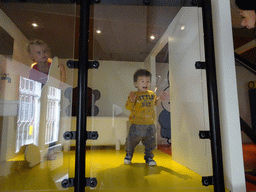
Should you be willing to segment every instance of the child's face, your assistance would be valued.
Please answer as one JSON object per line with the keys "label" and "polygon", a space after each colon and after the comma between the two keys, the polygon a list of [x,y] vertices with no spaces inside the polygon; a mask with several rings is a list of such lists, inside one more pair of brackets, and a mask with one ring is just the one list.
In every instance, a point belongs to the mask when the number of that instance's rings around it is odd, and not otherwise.
{"label": "child's face", "polygon": [[254,10],[241,10],[240,13],[241,14],[243,18],[242,19],[241,25],[249,29],[251,29],[255,27],[256,18],[256,14]]}
{"label": "child's face", "polygon": [[137,87],[139,92],[145,92],[149,89],[151,84],[151,80],[150,77],[143,76],[139,76],[137,80],[138,81],[134,83],[136,87]]}
{"label": "child's face", "polygon": [[34,61],[38,63],[47,62],[47,61],[49,57],[49,52],[46,46],[38,45],[34,45],[32,46],[31,47],[30,58]]}

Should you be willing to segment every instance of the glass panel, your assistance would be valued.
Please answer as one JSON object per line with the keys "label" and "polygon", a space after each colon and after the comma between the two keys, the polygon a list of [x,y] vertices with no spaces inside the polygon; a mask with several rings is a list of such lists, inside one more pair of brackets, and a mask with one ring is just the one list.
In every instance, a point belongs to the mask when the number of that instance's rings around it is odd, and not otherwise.
{"label": "glass panel", "polygon": [[[159,191],[169,189],[173,190],[200,191],[214,191],[212,186],[206,187],[201,184],[202,176],[212,175],[210,143],[208,140],[199,140],[199,130],[209,130],[205,72],[195,68],[195,61],[204,61],[202,22],[201,8],[186,6],[181,6],[181,2],[169,5],[158,5],[152,4],[148,6],[130,3],[123,5],[111,1],[93,5],[91,11],[91,23],[93,27],[90,34],[90,45],[93,49],[91,55],[91,60],[98,60],[100,64],[98,69],[89,70],[88,86],[92,89],[92,109],[97,108],[98,113],[88,117],[88,131],[98,131],[99,135],[98,141],[87,141],[86,160],[86,177],[97,177],[98,184],[94,190],[115,190],[128,191],[133,190],[144,191]],[[152,75],[150,81],[152,87],[140,80],[148,81],[147,75],[139,75],[139,81],[133,79],[134,73],[139,69],[147,69]],[[170,126],[167,130],[171,131],[171,139],[161,139],[162,122]],[[155,93],[163,99],[154,113]],[[94,99],[93,89],[100,95],[99,99]],[[162,111],[166,112],[164,120],[160,121]],[[150,161],[149,157],[153,158],[157,165],[153,166],[154,162]],[[161,56],[169,58],[159,62]],[[162,90],[170,96],[162,94]]]}
{"label": "glass panel", "polygon": [[0,175],[0,191],[53,191],[68,190],[60,185],[65,178],[74,178],[74,157],[75,153],[70,141],[63,138],[64,132],[72,130],[72,115],[73,69],[69,69],[66,65],[67,60],[74,60],[74,53],[76,17],[76,4],[34,3],[20,3],[4,1],[0,3],[0,27],[1,41],[6,38],[5,44],[1,43],[0,60]]}

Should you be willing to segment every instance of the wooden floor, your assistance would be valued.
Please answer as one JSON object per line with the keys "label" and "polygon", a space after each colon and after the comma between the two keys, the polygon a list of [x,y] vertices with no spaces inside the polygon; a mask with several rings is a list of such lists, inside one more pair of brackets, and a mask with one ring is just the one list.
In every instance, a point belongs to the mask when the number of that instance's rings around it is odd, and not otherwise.
{"label": "wooden floor", "polygon": [[[125,156],[125,150],[116,151],[114,148],[95,149],[87,151],[86,162],[86,177],[93,177],[97,178],[97,186],[94,188],[90,188],[86,187],[85,191],[92,191],[96,192],[101,191],[105,192],[108,191],[122,191],[126,192],[130,191],[139,192],[160,192],[165,191],[180,192],[184,191],[189,192],[208,192],[213,191],[213,186],[204,187],[201,183],[201,176],[179,164],[173,161],[171,155],[170,156],[171,149],[166,148],[162,150],[170,154],[167,154],[159,150],[154,151],[157,166],[151,167],[145,164],[144,159],[143,149],[137,146],[131,165],[124,165],[123,160]],[[0,170],[4,170],[0,177],[0,191],[59,191],[63,190],[70,191],[74,191],[74,188],[64,189],[61,186],[61,181],[66,178],[74,178],[75,153],[73,151],[66,153],[58,153],[56,160],[46,160],[32,168],[29,168],[27,163],[24,161],[23,156],[19,156],[1,164]]]}

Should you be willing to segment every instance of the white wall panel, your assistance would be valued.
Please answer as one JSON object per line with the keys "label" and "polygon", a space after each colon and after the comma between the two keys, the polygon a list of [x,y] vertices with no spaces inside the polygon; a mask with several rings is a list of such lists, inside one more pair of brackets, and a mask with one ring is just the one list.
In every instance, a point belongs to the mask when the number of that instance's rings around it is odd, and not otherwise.
{"label": "white wall panel", "polygon": [[205,93],[205,86],[203,86],[206,80],[203,75],[204,71],[195,68],[195,61],[201,61],[201,56],[204,52],[200,46],[200,30],[202,27],[201,21],[198,16],[199,8],[182,8],[180,16],[178,13],[179,20],[174,27],[178,29],[173,33],[169,34],[169,43],[170,83],[171,105],[171,113],[173,153],[173,159],[179,163],[189,168],[203,176],[212,174],[211,153],[209,140],[203,140],[199,139],[199,130],[209,130],[207,119],[204,106],[207,99],[204,93]]}
{"label": "white wall panel", "polygon": [[216,65],[217,79],[219,102],[220,121],[222,142],[223,157],[225,181],[226,187],[233,192],[242,192],[246,191],[245,184],[242,146],[240,124],[239,115],[238,100],[236,76],[232,32],[230,5],[230,0],[213,0],[212,2],[213,24]]}

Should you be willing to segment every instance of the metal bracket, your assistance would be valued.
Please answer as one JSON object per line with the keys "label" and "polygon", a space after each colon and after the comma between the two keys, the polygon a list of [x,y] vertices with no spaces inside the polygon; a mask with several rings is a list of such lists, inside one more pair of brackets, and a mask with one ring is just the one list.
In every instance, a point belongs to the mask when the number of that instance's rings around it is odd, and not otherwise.
{"label": "metal bracket", "polygon": [[211,139],[211,132],[209,131],[199,131],[199,138],[202,139]]}
{"label": "metal bracket", "polygon": [[206,69],[206,63],[205,62],[197,61],[195,64],[196,69]]}
{"label": "metal bracket", "polygon": [[93,69],[91,68],[97,69],[99,66],[99,62],[97,61],[90,61],[88,62],[89,66],[89,69]]}
{"label": "metal bracket", "polygon": [[213,176],[210,176],[206,177],[202,177],[202,185],[207,186],[215,184],[214,183],[214,181]]}
{"label": "metal bracket", "polygon": [[86,182],[84,183],[86,183],[86,187],[92,187],[93,188],[97,186],[97,179],[95,178],[85,178]]}
{"label": "metal bracket", "polygon": [[[76,131],[67,131],[63,134],[63,138],[66,140],[75,140],[76,138]],[[99,135],[98,136],[98,132],[96,131],[87,131],[87,136],[86,140],[97,140]]]}
{"label": "metal bracket", "polygon": [[79,64],[79,61],[68,60],[67,63],[66,63],[68,68],[78,68]]}
{"label": "metal bracket", "polygon": [[[79,66],[79,61],[68,60],[66,64],[67,64],[68,68],[76,68],[76,70]],[[96,70],[99,66],[99,62],[97,61],[88,61],[88,68],[90,69],[95,68]]]}
{"label": "metal bracket", "polygon": [[[64,179],[61,183],[61,185],[63,188],[74,187],[74,183],[75,179],[74,178],[70,178],[68,179]],[[95,178],[85,178],[85,187],[91,187],[93,188],[97,186],[97,179]]]}
{"label": "metal bracket", "polygon": [[87,138],[85,139],[89,140],[87,139],[93,140],[97,140],[99,135],[98,136],[98,132],[96,131],[87,131]]}
{"label": "metal bracket", "polygon": [[74,187],[74,178],[70,178],[68,179],[64,179],[61,183],[61,185],[63,188]]}
{"label": "metal bracket", "polygon": [[76,131],[67,131],[63,134],[63,138],[66,140],[75,140],[76,138]]}

